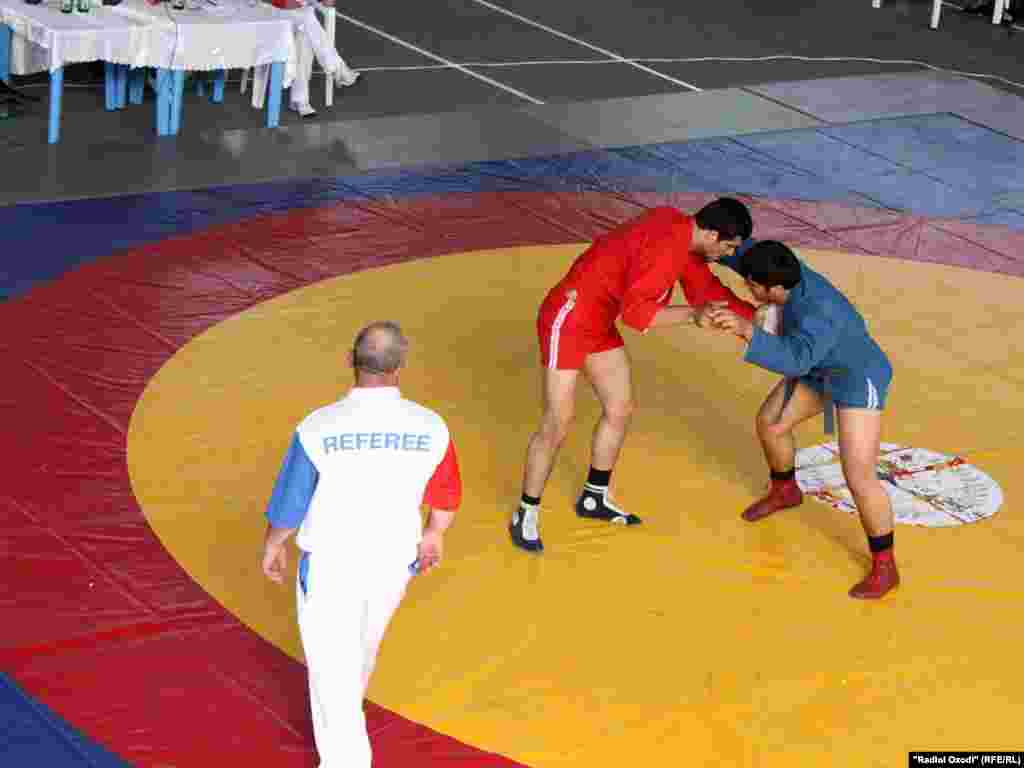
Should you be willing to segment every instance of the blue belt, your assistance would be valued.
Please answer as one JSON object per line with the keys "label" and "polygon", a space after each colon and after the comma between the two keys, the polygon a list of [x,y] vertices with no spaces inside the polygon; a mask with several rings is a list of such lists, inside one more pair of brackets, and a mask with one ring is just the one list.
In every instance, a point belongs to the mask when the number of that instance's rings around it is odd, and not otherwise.
{"label": "blue belt", "polygon": [[[832,377],[847,372],[843,368],[833,368],[831,369],[822,369],[816,373],[821,375],[823,383],[823,396],[824,404],[823,417],[825,434],[832,435],[835,431],[835,408],[832,393]],[[797,379],[793,378],[785,378],[785,395],[782,410],[786,407],[795,390]]]}

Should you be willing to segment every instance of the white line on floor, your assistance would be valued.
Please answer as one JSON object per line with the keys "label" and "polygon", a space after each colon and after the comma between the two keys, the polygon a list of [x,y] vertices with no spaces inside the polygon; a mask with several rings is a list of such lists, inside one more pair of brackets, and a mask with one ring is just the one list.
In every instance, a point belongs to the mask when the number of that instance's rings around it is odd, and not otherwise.
{"label": "white line on floor", "polygon": [[336,10],[337,17],[354,25],[378,35],[398,45],[402,46],[463,73],[521,98],[534,104],[542,105],[546,103],[526,93],[481,74],[473,71],[465,66],[451,61],[399,38],[375,27]]}
{"label": "white line on floor", "polygon": [[[931,71],[972,78],[994,80],[1024,90],[1024,83],[1011,80],[996,75],[945,69],[920,60],[881,59],[865,57],[815,57],[785,54],[756,57],[724,57],[720,56],[679,58],[672,57],[627,59],[626,63],[705,63],[709,62],[754,63],[773,61],[792,61],[812,63],[835,63],[858,62],[889,65],[917,66]],[[582,60],[537,60],[494,62],[464,62],[462,66],[476,68],[509,68],[539,65],[604,65],[621,63],[610,59],[586,59]],[[412,71],[443,70],[450,67],[442,65],[384,65],[359,68],[362,72]]]}
{"label": "white line on floor", "polygon": [[[913,65],[936,72],[985,80],[994,80],[1024,90],[1024,83],[1018,82],[992,74],[966,72],[945,69],[923,61],[913,60],[891,60],[861,57],[815,57],[781,54],[758,57],[728,57],[652,58],[629,59],[630,63],[690,63],[713,62],[752,63],[781,60],[820,63],[864,62],[891,65]],[[587,59],[583,60],[532,60],[524,61],[447,63],[424,65],[387,65],[359,67],[359,72],[396,72],[441,71],[465,68],[510,68],[537,65],[604,65],[621,63],[610,59]],[[93,82],[65,83],[65,88],[92,88],[103,85],[102,80]],[[19,85],[19,89],[48,88],[48,82]],[[324,76],[320,70],[313,73],[318,77]],[[228,78],[228,82],[237,82],[236,78]]]}
{"label": "white line on floor", "polygon": [[628,64],[646,73],[673,83],[693,91],[699,92],[703,90],[693,84],[677,79],[608,50],[572,36],[509,10],[487,0],[474,0],[472,1],[490,9],[569,41],[609,57],[620,63]]}

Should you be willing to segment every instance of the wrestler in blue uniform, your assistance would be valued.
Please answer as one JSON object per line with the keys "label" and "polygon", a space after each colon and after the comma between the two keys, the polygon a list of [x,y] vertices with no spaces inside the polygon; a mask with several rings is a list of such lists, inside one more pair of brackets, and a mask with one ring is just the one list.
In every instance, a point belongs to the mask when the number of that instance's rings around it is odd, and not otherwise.
{"label": "wrestler in blue uniform", "polygon": [[863,317],[844,295],[820,274],[800,261],[801,281],[790,290],[788,299],[782,306],[782,335],[772,335],[755,326],[744,360],[799,381],[825,396],[825,376],[830,378],[832,400],[840,407],[883,409],[892,375],[892,367],[888,358],[869,333]]}
{"label": "wrestler in blue uniform", "polygon": [[840,408],[839,448],[847,484],[858,507],[873,559],[871,574],[849,591],[852,598],[878,599],[900,583],[893,555],[893,513],[890,501],[876,474],[882,415],[893,369],[886,355],[870,335],[863,317],[844,295],[826,279],[798,259],[785,245],[772,241],[746,242],[723,263],[740,273],[757,301],[782,307],[779,334],[770,333],[722,306],[708,314],[715,327],[740,335],[749,341],[743,359],[787,378],[772,390],[758,414],[757,429],[772,474],[769,494],[744,510],[743,519],[754,523],[779,510],[799,505],[804,497],[794,475],[795,443],[791,432],[797,424],[825,410],[827,431],[831,431],[832,402]]}

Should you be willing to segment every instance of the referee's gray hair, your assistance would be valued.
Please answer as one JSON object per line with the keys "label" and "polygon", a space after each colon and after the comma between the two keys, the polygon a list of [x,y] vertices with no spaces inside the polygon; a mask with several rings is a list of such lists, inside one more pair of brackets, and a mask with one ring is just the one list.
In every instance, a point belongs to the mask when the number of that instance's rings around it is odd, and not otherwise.
{"label": "referee's gray hair", "polygon": [[398,323],[391,321],[378,321],[367,326],[358,333],[353,344],[352,360],[354,368],[360,371],[373,374],[390,374],[402,367],[405,361],[408,343]]}

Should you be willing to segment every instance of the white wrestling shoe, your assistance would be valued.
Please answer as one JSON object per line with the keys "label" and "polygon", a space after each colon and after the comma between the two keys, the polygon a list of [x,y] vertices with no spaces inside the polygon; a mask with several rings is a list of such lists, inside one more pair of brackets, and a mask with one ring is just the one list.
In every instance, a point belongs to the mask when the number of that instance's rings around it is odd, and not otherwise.
{"label": "white wrestling shoe", "polygon": [[540,537],[539,528],[539,507],[520,504],[513,515],[509,528],[512,541],[517,547],[532,553],[539,553],[543,551],[543,544]]}

